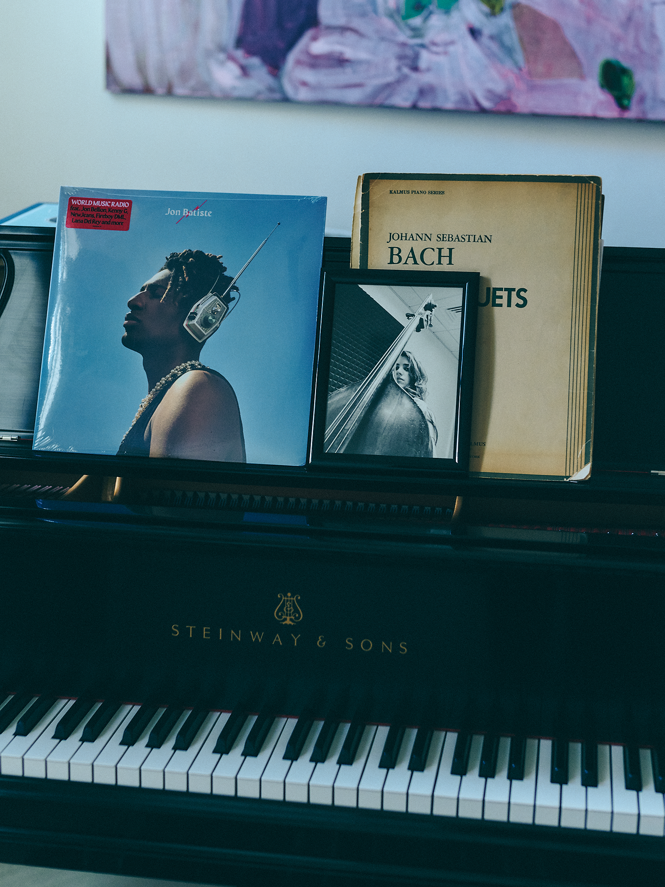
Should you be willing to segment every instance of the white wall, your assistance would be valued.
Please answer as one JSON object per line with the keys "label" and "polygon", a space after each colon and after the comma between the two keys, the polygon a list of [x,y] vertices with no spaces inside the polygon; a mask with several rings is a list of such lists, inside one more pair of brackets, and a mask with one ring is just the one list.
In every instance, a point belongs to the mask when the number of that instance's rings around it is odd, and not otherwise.
{"label": "white wall", "polygon": [[447,112],[262,103],[109,94],[104,89],[104,0],[0,0],[0,217],[38,201],[56,201],[60,184],[99,187],[312,194],[328,196],[328,228],[334,234],[350,230],[356,176],[366,171],[480,173],[596,174],[603,177],[606,200],[604,235],[607,245],[665,247],[665,123],[501,116]]}

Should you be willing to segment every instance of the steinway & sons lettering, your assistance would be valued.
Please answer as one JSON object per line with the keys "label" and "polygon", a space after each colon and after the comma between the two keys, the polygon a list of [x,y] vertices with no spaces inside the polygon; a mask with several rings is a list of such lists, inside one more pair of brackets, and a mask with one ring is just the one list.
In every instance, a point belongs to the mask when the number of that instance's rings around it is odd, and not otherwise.
{"label": "steinway & sons lettering", "polygon": [[406,655],[408,651],[407,642],[374,638],[347,637],[343,639],[331,639],[323,635],[311,637],[284,631],[271,632],[242,629],[227,629],[219,627],[175,623],[171,627],[171,637],[186,640],[216,641],[231,645],[258,645],[283,648],[287,647],[329,649],[339,649],[349,652]]}

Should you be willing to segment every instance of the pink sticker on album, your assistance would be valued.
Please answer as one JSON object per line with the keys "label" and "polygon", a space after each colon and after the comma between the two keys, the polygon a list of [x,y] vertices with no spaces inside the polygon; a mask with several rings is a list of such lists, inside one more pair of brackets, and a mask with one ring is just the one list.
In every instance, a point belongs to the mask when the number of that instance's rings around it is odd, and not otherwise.
{"label": "pink sticker on album", "polygon": [[98,199],[79,197],[70,197],[67,205],[66,228],[89,229],[95,229],[107,231],[129,231],[132,206],[132,200],[110,199]]}

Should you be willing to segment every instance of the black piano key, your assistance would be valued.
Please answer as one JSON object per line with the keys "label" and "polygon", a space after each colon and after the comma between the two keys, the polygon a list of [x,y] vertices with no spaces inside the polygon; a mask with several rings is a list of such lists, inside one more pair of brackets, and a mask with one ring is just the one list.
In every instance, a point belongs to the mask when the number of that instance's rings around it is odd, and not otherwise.
{"label": "black piano key", "polygon": [[300,757],[304,746],[313,724],[313,719],[306,716],[299,718],[288,740],[284,754],[282,759],[294,761]]}
{"label": "black piano key", "polygon": [[275,719],[274,715],[264,714],[259,714],[247,737],[243,750],[242,755],[246,757],[254,757],[258,756],[263,746]]}
{"label": "black piano key", "polygon": [[310,759],[311,763],[321,763],[326,761],[335,735],[339,726],[339,721],[335,719],[326,719],[322,725],[317,737]]}
{"label": "black piano key", "polygon": [[481,757],[478,774],[480,778],[495,778],[497,762],[499,743],[499,736],[495,734],[489,733],[484,736],[481,752]]}
{"label": "black piano key", "polygon": [[193,709],[176,735],[173,747],[174,750],[187,750],[196,737],[209,712],[204,709]]}
{"label": "black piano key", "polygon": [[651,747],[651,757],[654,782],[654,787],[657,792],[665,795],[665,746]]}
{"label": "black piano key", "polygon": [[581,782],[583,786],[590,787],[597,787],[599,778],[598,771],[598,750],[597,743],[593,741],[584,741],[582,744],[581,767]]}
{"label": "black piano key", "polygon": [[633,745],[624,745],[623,750],[624,776],[625,785],[626,789],[630,790],[641,791],[643,786],[641,772],[639,748]]}
{"label": "black piano key", "polygon": [[18,721],[15,730],[15,735],[20,736],[27,736],[36,726],[56,702],[56,698],[51,696],[39,696],[21,716]]}
{"label": "black piano key", "polygon": [[526,737],[522,736],[513,736],[510,742],[510,746],[508,768],[508,778],[512,780],[524,780],[526,749]]}
{"label": "black piano key", "polygon": [[361,738],[365,728],[365,723],[358,721],[353,721],[350,726],[345,738],[343,745],[337,760],[337,763],[341,765],[350,765],[354,763]]}
{"label": "black piano key", "polygon": [[4,706],[0,711],[0,732],[4,731],[21,712],[33,697],[29,694],[22,694],[15,694]]}
{"label": "black piano key", "polygon": [[238,737],[247,718],[246,712],[240,710],[236,710],[231,713],[219,735],[212,753],[223,754],[228,754],[233,747]]}
{"label": "black piano key", "polygon": [[451,775],[462,776],[467,774],[471,743],[471,734],[464,731],[459,732],[456,740],[451,769]]}
{"label": "black piano key", "polygon": [[156,713],[158,707],[154,705],[142,705],[137,712],[133,716],[123,732],[120,742],[121,745],[130,746],[134,745],[138,740],[145,729]]}
{"label": "black piano key", "polygon": [[81,737],[81,742],[91,742],[95,741],[119,709],[120,705],[115,701],[106,699],[88,721],[83,730]]}
{"label": "black piano key", "polygon": [[379,768],[386,769],[393,769],[396,765],[397,759],[399,755],[405,732],[405,727],[397,725],[391,725],[386,738],[379,763]]}
{"label": "black piano key", "polygon": [[184,711],[183,707],[175,706],[169,706],[163,713],[151,730],[146,745],[149,748],[161,748],[166,739]]}
{"label": "black piano key", "polygon": [[569,742],[565,740],[554,739],[552,745],[552,751],[550,777],[550,781],[555,784],[564,785],[568,784],[569,776]]}
{"label": "black piano key", "polygon": [[409,762],[408,769],[415,772],[423,772],[425,769],[434,733],[432,728],[421,726],[417,731],[413,745]]}
{"label": "black piano key", "polygon": [[89,712],[95,703],[92,699],[81,697],[74,702],[74,703],[58,721],[53,734],[54,739],[62,740],[69,738],[74,731]]}

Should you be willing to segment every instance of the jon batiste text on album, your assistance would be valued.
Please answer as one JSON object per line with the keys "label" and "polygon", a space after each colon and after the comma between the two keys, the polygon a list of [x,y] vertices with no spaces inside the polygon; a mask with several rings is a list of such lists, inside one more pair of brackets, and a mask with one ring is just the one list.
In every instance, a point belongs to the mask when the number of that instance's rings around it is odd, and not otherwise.
{"label": "jon batiste text on album", "polygon": [[321,197],[61,188],[61,192],[34,443],[35,450],[112,455],[119,453],[282,465],[303,465],[306,459],[326,199]]}

